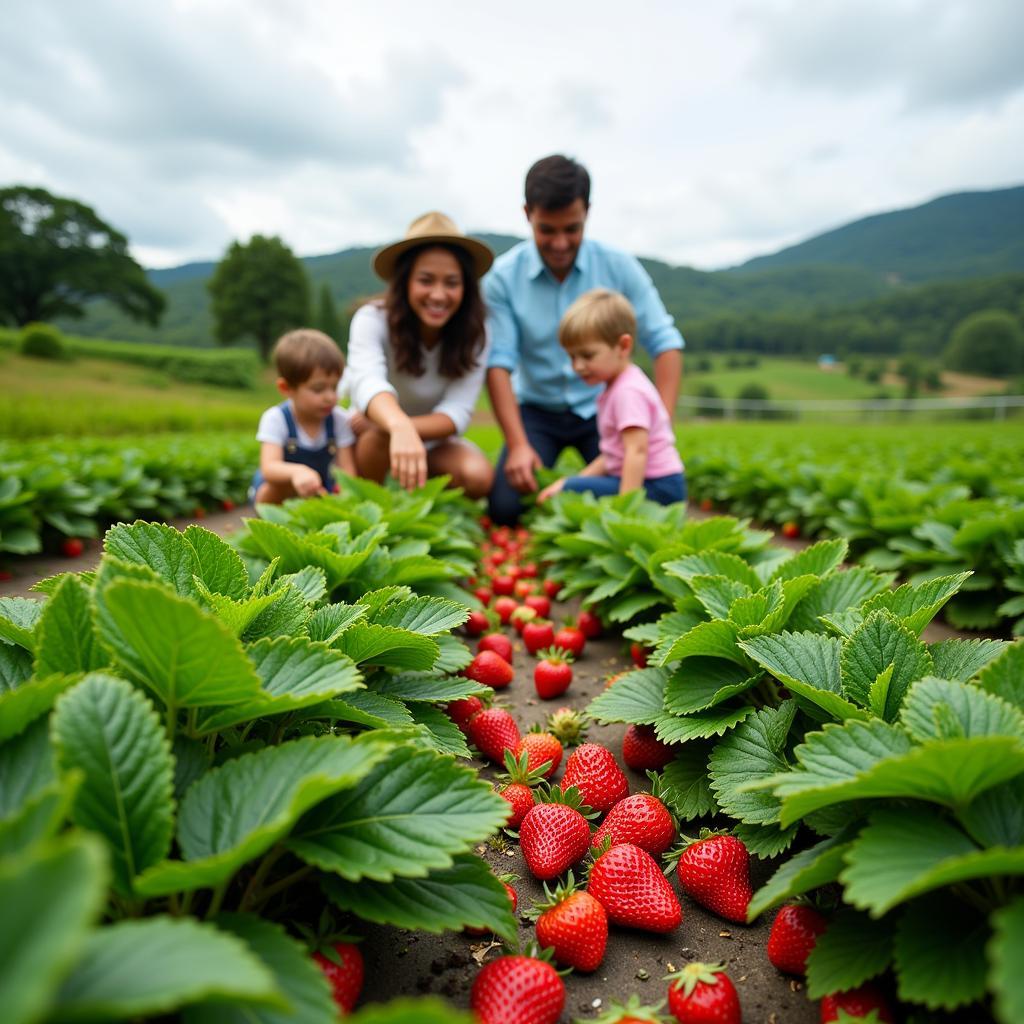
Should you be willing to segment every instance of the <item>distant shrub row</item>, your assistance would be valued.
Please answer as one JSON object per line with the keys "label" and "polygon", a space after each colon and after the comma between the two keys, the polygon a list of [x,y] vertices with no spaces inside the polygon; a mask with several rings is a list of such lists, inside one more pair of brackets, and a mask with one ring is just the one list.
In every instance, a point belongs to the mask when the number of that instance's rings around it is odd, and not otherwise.
{"label": "distant shrub row", "polygon": [[0,329],[0,348],[39,358],[55,359],[96,358],[131,363],[160,371],[179,381],[230,388],[247,389],[253,387],[259,366],[255,352],[248,350],[208,350],[83,338],[64,335],[54,327],[44,324],[28,324],[20,331]]}

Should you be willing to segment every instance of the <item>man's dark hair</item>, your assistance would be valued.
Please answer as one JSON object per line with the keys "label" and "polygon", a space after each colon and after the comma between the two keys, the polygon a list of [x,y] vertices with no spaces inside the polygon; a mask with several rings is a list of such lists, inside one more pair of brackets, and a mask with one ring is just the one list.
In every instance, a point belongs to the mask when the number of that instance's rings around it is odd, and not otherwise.
{"label": "man's dark hair", "polygon": [[575,161],[557,153],[537,161],[528,171],[525,182],[525,200],[528,210],[537,207],[547,210],[563,209],[581,198],[585,207],[589,209],[590,189],[590,177],[585,167]]}

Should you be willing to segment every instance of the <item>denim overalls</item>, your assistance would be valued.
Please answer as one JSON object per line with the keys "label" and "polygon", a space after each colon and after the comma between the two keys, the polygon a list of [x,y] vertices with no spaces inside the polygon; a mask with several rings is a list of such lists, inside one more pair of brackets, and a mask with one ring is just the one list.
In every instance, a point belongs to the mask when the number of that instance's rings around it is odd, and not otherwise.
{"label": "denim overalls", "polygon": [[[278,406],[284,417],[288,434],[284,448],[284,461],[290,463],[298,463],[312,468],[318,472],[325,488],[330,493],[337,492],[337,485],[330,472],[337,449],[335,434],[334,410],[325,417],[326,442],[323,446],[313,449],[300,447],[298,440],[298,429],[289,402],[285,401]],[[249,492],[250,500],[253,500],[256,492],[263,481],[263,475],[258,469],[254,476]]]}

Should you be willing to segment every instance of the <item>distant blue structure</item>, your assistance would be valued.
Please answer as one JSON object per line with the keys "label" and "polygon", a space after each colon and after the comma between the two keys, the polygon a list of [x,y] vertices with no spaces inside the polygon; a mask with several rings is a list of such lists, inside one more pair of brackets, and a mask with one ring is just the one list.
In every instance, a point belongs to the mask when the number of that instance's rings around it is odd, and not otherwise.
{"label": "distant blue structure", "polygon": [[838,362],[836,357],[830,354],[821,354],[818,359],[818,365],[819,369],[827,371],[834,370]]}

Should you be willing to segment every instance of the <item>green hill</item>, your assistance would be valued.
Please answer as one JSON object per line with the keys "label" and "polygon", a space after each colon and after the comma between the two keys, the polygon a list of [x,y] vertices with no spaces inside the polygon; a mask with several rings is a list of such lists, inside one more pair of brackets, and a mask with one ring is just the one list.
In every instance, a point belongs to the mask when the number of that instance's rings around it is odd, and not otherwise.
{"label": "green hill", "polygon": [[917,207],[874,215],[832,230],[771,255],[756,257],[731,272],[742,276],[771,269],[830,266],[862,269],[910,283],[988,276],[1024,270],[1024,186],[998,190],[947,195]]}

